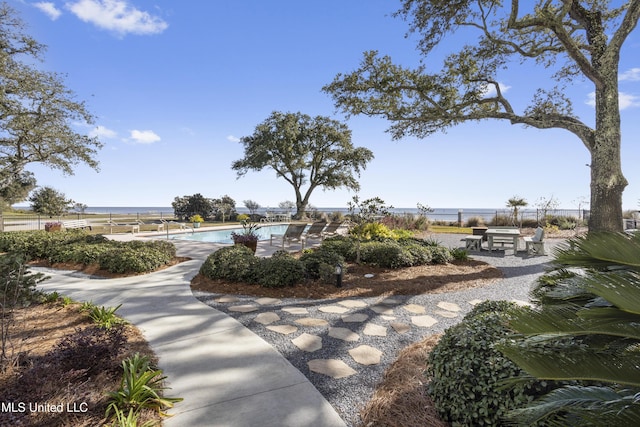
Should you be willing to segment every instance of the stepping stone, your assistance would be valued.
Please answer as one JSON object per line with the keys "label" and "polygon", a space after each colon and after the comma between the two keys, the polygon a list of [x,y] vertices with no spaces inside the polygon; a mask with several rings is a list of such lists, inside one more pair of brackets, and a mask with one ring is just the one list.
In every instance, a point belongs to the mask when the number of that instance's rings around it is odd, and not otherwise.
{"label": "stepping stone", "polygon": [[295,326],[291,325],[274,325],[272,326],[267,326],[266,329],[285,335],[287,335],[295,332],[299,329]]}
{"label": "stepping stone", "polygon": [[380,363],[382,352],[376,348],[366,345],[362,345],[348,351],[352,358],[358,363],[362,365],[376,365]]}
{"label": "stepping stone", "polygon": [[360,313],[354,313],[356,314],[345,315],[341,316],[343,322],[350,323],[357,323],[366,321],[369,317],[368,315]]}
{"label": "stepping stone", "polygon": [[238,302],[241,300],[240,299],[234,296],[223,296],[214,300],[219,303],[233,303]]}
{"label": "stepping stone", "polygon": [[453,312],[439,310],[434,313],[436,314],[446,318],[454,318],[458,316],[459,315]]}
{"label": "stepping stone", "polygon": [[281,310],[294,315],[303,315],[308,314],[308,312],[307,308],[301,307],[285,307],[287,308],[282,308]]}
{"label": "stepping stone", "polygon": [[428,315],[425,315],[421,316],[412,316],[411,320],[413,324],[417,326],[424,327],[430,327],[437,323],[436,319]]}
{"label": "stepping stone", "polygon": [[267,297],[265,297],[257,299],[254,301],[261,305],[272,305],[280,303],[281,301],[280,299]]}
{"label": "stepping stone", "polygon": [[425,307],[415,304],[409,304],[402,307],[405,310],[411,313],[418,314],[422,314],[426,313],[426,311]]}
{"label": "stepping stone", "polygon": [[394,314],[393,310],[394,309],[389,307],[376,305],[369,308],[379,314],[389,315],[393,315]]}
{"label": "stepping stone", "polygon": [[400,334],[404,334],[410,331],[411,327],[410,325],[405,323],[399,322],[391,322],[390,325],[396,332]]}
{"label": "stepping stone", "polygon": [[479,299],[475,299],[470,301],[469,300],[469,305],[470,303],[473,307],[474,306],[484,301]]}
{"label": "stepping stone", "polygon": [[350,376],[356,374],[357,372],[340,360],[332,359],[315,359],[308,362],[309,369],[314,372],[326,375],[336,379]]}
{"label": "stepping stone", "polygon": [[532,306],[534,305],[529,302],[516,299],[514,299],[510,300],[520,306]]}
{"label": "stepping stone", "polygon": [[457,304],[446,302],[440,302],[436,305],[440,308],[444,310],[455,312],[457,312],[461,311],[461,309]]}
{"label": "stepping stone", "polygon": [[383,326],[370,323],[367,323],[363,331],[364,334],[370,336],[387,336],[387,328]]}
{"label": "stepping stone", "polygon": [[388,305],[398,305],[402,303],[402,300],[401,300],[394,298],[388,297],[379,302],[379,304]]}
{"label": "stepping stone", "polygon": [[383,315],[380,317],[384,320],[391,321],[396,319],[396,317],[395,316]]}
{"label": "stepping stone", "polygon": [[266,325],[276,322],[280,320],[280,318],[277,313],[271,312],[264,312],[266,313],[261,313],[256,316],[254,320],[256,322],[261,324]]}
{"label": "stepping stone", "polygon": [[329,330],[328,335],[334,338],[340,339],[344,341],[348,341],[352,342],[360,340],[360,336],[349,329],[345,328],[334,327],[330,327]]}
{"label": "stepping stone", "polygon": [[332,313],[341,314],[345,313],[349,311],[349,309],[345,307],[341,307],[336,305],[330,305],[328,306],[322,306],[317,309],[320,311],[326,313]]}
{"label": "stepping stone", "polygon": [[258,307],[252,305],[246,304],[245,305],[233,306],[228,308],[229,311],[246,313],[256,311],[258,310]]}
{"label": "stepping stone", "polygon": [[305,326],[325,326],[329,324],[326,320],[317,318],[303,318],[295,320],[295,323]]}
{"label": "stepping stone", "polygon": [[343,306],[351,308],[362,307],[366,307],[367,305],[364,301],[356,300],[344,300],[337,303]]}
{"label": "stepping stone", "polygon": [[322,348],[322,341],[321,337],[307,333],[303,333],[303,334],[296,338],[291,340],[293,344],[301,350],[308,352],[313,352],[318,350]]}

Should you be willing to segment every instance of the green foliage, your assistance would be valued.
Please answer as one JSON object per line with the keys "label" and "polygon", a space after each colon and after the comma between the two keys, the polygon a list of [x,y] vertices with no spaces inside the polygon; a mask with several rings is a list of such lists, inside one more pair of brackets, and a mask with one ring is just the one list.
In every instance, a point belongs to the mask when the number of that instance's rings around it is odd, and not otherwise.
{"label": "green foliage", "polygon": [[518,335],[500,345],[499,349],[529,374],[539,378],[581,382],[558,389],[527,407],[513,412],[512,419],[524,423],[537,419],[564,425],[594,425],[594,420],[602,420],[603,425],[640,425],[640,405],[637,399],[640,394],[640,337],[637,326],[640,322],[640,235],[628,236],[621,233],[590,232],[587,236],[573,239],[557,251],[553,262],[557,270],[542,277],[534,293],[540,305],[537,310],[512,309],[510,313],[509,324]]}
{"label": "green foliage", "polygon": [[202,216],[198,214],[194,214],[196,215],[192,215],[189,219],[190,222],[196,223],[200,223],[204,222],[204,220]]}
{"label": "green foliage", "polygon": [[307,276],[313,279],[320,279],[326,283],[333,282],[335,274],[335,267],[338,263],[344,266],[345,261],[344,257],[338,253],[325,249],[322,247],[309,253],[306,253],[301,256],[300,260],[303,264]]}
{"label": "green foliage", "polygon": [[363,241],[372,240],[383,240],[391,238],[392,236],[391,230],[386,226],[380,223],[374,222],[364,222],[353,227],[349,230],[349,234],[358,238]]}
{"label": "green foliage", "polygon": [[204,218],[212,218],[214,211],[214,206],[212,200],[204,197],[201,193],[197,193],[191,196],[175,197],[171,207],[173,207],[175,216],[182,220],[185,220],[193,215],[197,214]]}
{"label": "green foliage", "polygon": [[467,250],[462,248],[451,248],[450,250],[450,254],[453,259],[453,260],[462,261],[466,261],[469,259],[469,255]]}
{"label": "green foliage", "polygon": [[353,238],[346,236],[335,236],[327,238],[322,241],[321,248],[329,252],[334,252],[339,254],[345,258],[345,260],[351,261],[355,260],[355,242]]}
{"label": "green foliage", "polygon": [[164,265],[168,264],[172,258],[164,245],[159,245],[160,241],[150,241],[146,242],[135,241],[131,242],[122,242],[120,245],[114,244],[111,250],[104,252],[99,255],[98,261],[100,268],[113,273],[143,273],[153,271]]}
{"label": "green foliage", "polygon": [[399,268],[413,265],[414,258],[412,256],[411,252],[397,242],[392,240],[388,240],[383,242],[373,241],[362,243],[361,248],[361,261],[366,264],[369,264],[385,268]]}
{"label": "green foliage", "polygon": [[115,313],[121,306],[122,304],[115,307],[104,308],[104,306],[98,307],[94,305],[88,310],[88,314],[91,319],[100,327],[106,329],[111,329],[113,326],[127,323],[125,320],[117,316]]}
{"label": "green foliage", "polygon": [[[273,169],[279,177],[283,178],[293,186],[298,201],[296,217],[300,218],[304,213],[310,196],[315,188],[332,189],[343,188],[359,190],[357,179],[360,173],[373,158],[373,154],[369,149],[362,147],[354,147],[351,141],[351,133],[345,124],[324,116],[311,117],[305,114],[273,112],[267,119],[256,127],[254,133],[241,139],[244,150],[244,158],[233,162],[232,169],[237,172],[239,177],[244,175],[249,171],[259,171],[265,168]],[[304,183],[309,185],[305,193],[301,187]],[[307,179],[300,179],[302,173]]]}
{"label": "green foliage", "polygon": [[132,408],[129,409],[128,413],[114,406],[113,411],[112,422],[111,427],[153,427],[156,425],[154,421],[150,420],[140,425],[138,421],[139,413]]}
{"label": "green foliage", "polygon": [[31,203],[31,208],[34,212],[51,217],[55,216],[59,216],[68,211],[73,203],[73,200],[67,199],[65,195],[51,187],[43,187],[33,192],[29,200]]}
{"label": "green foliage", "polygon": [[458,324],[448,329],[430,354],[428,360],[427,375],[430,379],[428,391],[441,417],[452,425],[487,426],[503,425],[502,418],[509,410],[520,407],[529,402],[546,391],[546,383],[534,380],[523,381],[506,388],[503,380],[522,374],[522,370],[498,351],[495,347],[496,343],[505,338],[511,330],[506,327],[504,310],[516,304],[504,302],[486,302],[480,304]]}
{"label": "green foliage", "polygon": [[102,144],[95,138],[87,136],[85,130],[93,126],[94,118],[87,110],[83,102],[75,100],[75,94],[66,87],[59,74],[42,70],[39,63],[46,47],[22,31],[24,24],[17,16],[13,9],[4,2],[0,6],[0,78],[2,82],[0,126],[2,137],[0,141],[0,197],[12,199],[24,195],[24,191],[34,185],[33,175],[24,168],[31,163],[39,163],[68,175],[73,174],[73,166],[82,162],[97,170],[97,162],[94,158]]}
{"label": "green foliage", "polygon": [[284,251],[278,251],[269,258],[262,258],[252,266],[250,274],[253,281],[264,287],[281,287],[292,286],[303,281],[305,274],[304,266],[302,262],[294,258]]}
{"label": "green foliage", "polygon": [[246,222],[250,220],[250,216],[246,214],[238,214],[236,218],[236,220],[242,223],[242,222]]}
{"label": "green foliage", "polygon": [[1,254],[0,259],[0,309],[8,311],[15,307],[29,305],[35,300],[40,298],[40,294],[36,289],[37,284],[43,281],[47,278],[41,273],[31,273],[26,265],[26,260],[23,256],[15,254]]}
{"label": "green foliage", "polygon": [[254,256],[252,250],[242,245],[233,245],[224,247],[209,255],[200,268],[200,274],[211,279],[224,279],[234,281],[245,281],[250,280],[249,276],[252,266],[258,262],[258,258]]}
{"label": "green foliage", "polygon": [[450,262],[454,259],[451,252],[448,248],[441,246],[435,247],[431,245],[432,264],[445,264]]}
{"label": "green foliage", "polygon": [[168,388],[163,386],[163,382],[167,377],[163,375],[162,370],[152,367],[149,360],[146,356],[140,356],[137,352],[134,356],[126,359],[122,363],[123,375],[119,389],[115,392],[109,393],[109,404],[107,408],[105,416],[109,417],[110,412],[117,409],[122,410],[131,410],[138,411],[141,409],[151,409],[156,410],[162,415],[166,415],[162,411],[173,407],[174,403],[182,401],[182,398],[170,397],[163,397],[162,392]]}

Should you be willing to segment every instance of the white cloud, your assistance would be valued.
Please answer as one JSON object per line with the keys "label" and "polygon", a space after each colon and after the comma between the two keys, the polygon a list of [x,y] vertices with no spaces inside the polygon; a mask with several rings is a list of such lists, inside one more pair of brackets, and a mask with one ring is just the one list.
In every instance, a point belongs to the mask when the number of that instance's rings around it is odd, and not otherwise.
{"label": "white cloud", "polygon": [[[484,91],[484,97],[487,98],[491,97],[496,96],[497,92],[495,85],[491,84],[492,85],[486,85]],[[512,87],[505,84],[498,82],[498,85],[502,93],[505,93]]]}
{"label": "white cloud", "polygon": [[121,35],[125,35],[129,33],[143,35],[160,33],[168,27],[167,23],[157,16],[153,16],[130,5],[124,0],[78,0],[66,3],[67,8],[83,21],[91,23],[100,28],[115,32]]}
{"label": "white cloud", "polygon": [[160,141],[161,139],[156,133],[150,130],[146,130],[142,131],[138,130],[131,130],[130,138],[136,143],[145,144],[151,144]]}
{"label": "white cloud", "polygon": [[234,142],[240,142],[240,138],[237,137],[233,135],[229,135],[225,138],[229,141]]}
{"label": "white cloud", "polygon": [[116,132],[103,126],[100,125],[95,128],[89,132],[89,136],[93,138],[93,137],[104,138],[114,138],[118,135],[117,134]]}
{"label": "white cloud", "polygon": [[34,6],[47,15],[53,20],[55,21],[57,19],[61,16],[62,12],[56,8],[54,3],[50,2],[37,2],[39,3],[34,3]]}
{"label": "white cloud", "polygon": [[640,97],[622,92],[620,92],[619,95],[619,105],[621,110],[623,110],[627,108],[636,107],[640,106]]}
{"label": "white cloud", "polygon": [[622,81],[640,81],[640,68],[632,68],[619,75],[619,80]]}
{"label": "white cloud", "polygon": [[[640,97],[623,92],[619,92],[619,107],[621,111],[628,108],[636,107],[640,106]],[[588,97],[585,103],[590,106],[595,107],[595,92],[588,93]]]}

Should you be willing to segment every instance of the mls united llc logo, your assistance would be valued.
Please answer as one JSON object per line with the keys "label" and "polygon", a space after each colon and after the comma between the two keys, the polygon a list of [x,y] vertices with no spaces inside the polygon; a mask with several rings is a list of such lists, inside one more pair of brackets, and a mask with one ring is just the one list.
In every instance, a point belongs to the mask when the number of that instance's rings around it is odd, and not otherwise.
{"label": "mls united llc logo", "polygon": [[45,402],[46,403],[28,402],[0,402],[0,413],[15,413],[36,412],[59,413],[65,412],[76,413],[84,413],[88,411],[88,404],[85,402],[76,403],[78,402],[66,403],[63,402],[56,404]]}

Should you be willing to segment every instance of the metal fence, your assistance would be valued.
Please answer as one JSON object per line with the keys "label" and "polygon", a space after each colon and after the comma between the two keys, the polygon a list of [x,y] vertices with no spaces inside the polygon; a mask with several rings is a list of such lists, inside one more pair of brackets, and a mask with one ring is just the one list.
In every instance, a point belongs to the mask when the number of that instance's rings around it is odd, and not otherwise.
{"label": "metal fence", "polygon": [[128,224],[138,223],[139,221],[148,222],[163,220],[172,220],[174,216],[166,213],[159,213],[105,214],[91,214],[73,213],[55,217],[51,217],[35,214],[31,215],[27,214],[14,215],[6,214],[0,214],[0,231],[44,230],[47,223],[82,219],[87,221],[90,226],[99,228],[103,226],[105,230],[109,229],[109,222]]}

